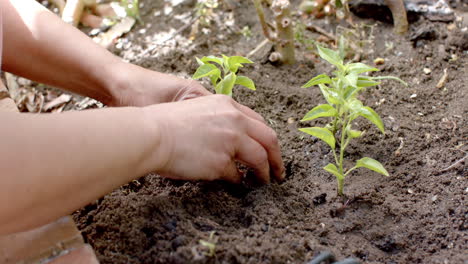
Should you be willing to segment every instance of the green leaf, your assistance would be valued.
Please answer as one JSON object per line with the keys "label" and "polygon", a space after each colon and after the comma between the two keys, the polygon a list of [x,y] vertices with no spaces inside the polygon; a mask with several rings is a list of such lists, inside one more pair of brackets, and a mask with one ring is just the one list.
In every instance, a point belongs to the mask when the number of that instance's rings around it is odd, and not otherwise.
{"label": "green leaf", "polygon": [[216,85],[218,81],[221,77],[221,72],[218,68],[218,70],[210,76],[210,80],[213,86],[217,86]]}
{"label": "green leaf", "polygon": [[378,161],[368,157],[365,157],[357,161],[356,165],[356,169],[357,168],[363,167],[374,171],[389,177],[389,173],[387,171],[379,161],[378,163]]}
{"label": "green leaf", "polygon": [[215,74],[217,73],[215,72],[219,72],[219,69],[215,66],[212,64],[207,64],[209,63],[201,65],[198,69],[197,69],[192,78],[195,79],[197,79]]}
{"label": "green leaf", "polygon": [[346,67],[349,73],[361,74],[361,73],[373,71],[379,71],[379,69],[372,67],[362,63],[352,63],[347,65],[346,66]]}
{"label": "green leaf", "polygon": [[245,76],[238,76],[236,79],[235,84],[244,86],[245,87],[252,90],[256,90],[256,88],[254,82],[249,78]]}
{"label": "green leaf", "polygon": [[322,104],[315,107],[305,115],[303,119],[300,121],[307,121],[315,119],[321,117],[326,117],[337,116],[338,113],[334,107],[328,104]]}
{"label": "green leaf", "polygon": [[321,75],[316,76],[310,80],[300,88],[308,88],[315,85],[322,84],[330,84],[331,82],[331,81],[330,77],[325,74],[319,74]]}
{"label": "green leaf", "polygon": [[242,63],[243,64],[249,63],[253,63],[252,61],[247,58],[240,56],[233,56],[228,58],[228,64],[230,71],[236,73],[239,67],[243,67]]}
{"label": "green leaf", "polygon": [[319,45],[317,45],[318,52],[321,58],[336,66],[340,69],[344,68],[343,67],[343,61],[338,53],[330,49],[322,47]]}
{"label": "green leaf", "polygon": [[301,131],[308,134],[316,137],[322,140],[328,144],[332,149],[335,149],[335,139],[333,135],[329,130],[325,128],[315,127],[310,127],[308,128],[304,128],[298,129]]}
{"label": "green leaf", "polygon": [[398,77],[390,76],[379,76],[375,77],[371,77],[371,79],[376,80],[388,79],[393,80],[399,81],[401,83],[405,86],[408,86],[408,84],[399,78]]}
{"label": "green leaf", "polygon": [[202,63],[214,62],[220,65],[221,66],[223,66],[223,59],[213,56],[207,56],[203,57],[200,61],[204,62]]}
{"label": "green leaf", "polygon": [[358,87],[348,86],[345,90],[344,94],[343,96],[345,100],[347,100],[351,98],[359,92],[362,88],[363,87],[356,86]]}
{"label": "green leaf", "polygon": [[343,6],[343,4],[341,0],[335,0],[335,6],[338,8],[342,8]]}
{"label": "green leaf", "polygon": [[358,75],[355,73],[351,73],[347,75],[346,75],[344,79],[347,85],[354,87],[358,86],[357,85]]}
{"label": "green leaf", "polygon": [[222,81],[218,83],[218,84],[215,88],[216,93],[218,94],[222,94],[230,96],[232,96],[232,90],[235,83],[236,77],[237,76],[233,73],[229,73]]}
{"label": "green leaf", "polygon": [[222,63],[225,73],[225,74],[230,71],[229,62],[229,57],[225,56],[227,55],[222,54],[222,58],[223,64]]}
{"label": "green leaf", "polygon": [[348,129],[347,132],[348,137],[352,139],[355,138],[357,138],[361,136],[363,132],[361,131],[354,130],[350,129]]}
{"label": "green leaf", "polygon": [[340,173],[335,165],[331,163],[330,163],[323,168],[323,169],[327,171],[328,172],[329,172],[336,176],[337,179],[344,179],[344,176]]}
{"label": "green leaf", "polygon": [[368,87],[378,85],[381,83],[373,81],[371,77],[363,76],[359,76],[357,82],[357,86],[360,87]]}
{"label": "green leaf", "polygon": [[377,126],[382,133],[384,133],[384,125],[380,117],[372,108],[368,107],[362,107],[359,112],[359,115],[367,119]]}
{"label": "green leaf", "polygon": [[341,104],[341,103],[336,92],[332,91],[324,84],[319,84],[320,89],[327,102],[330,104],[334,104],[336,105]]}
{"label": "green leaf", "polygon": [[350,109],[352,113],[356,112],[360,112],[363,107],[363,103],[359,100],[355,98],[352,98],[346,102],[347,107]]}
{"label": "green leaf", "polygon": [[205,64],[205,62],[204,62],[197,57],[195,57],[197,62],[199,65],[200,66]]}

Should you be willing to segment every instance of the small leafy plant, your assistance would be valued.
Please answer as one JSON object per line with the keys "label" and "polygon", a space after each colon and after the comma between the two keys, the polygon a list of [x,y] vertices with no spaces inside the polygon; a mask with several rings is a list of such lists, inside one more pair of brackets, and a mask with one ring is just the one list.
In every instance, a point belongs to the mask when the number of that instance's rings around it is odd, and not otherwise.
{"label": "small leafy plant", "polygon": [[318,85],[328,104],[322,104],[315,107],[307,113],[301,121],[310,121],[322,117],[330,117],[332,122],[324,127],[311,127],[298,129],[301,131],[321,139],[331,147],[335,160],[335,164],[330,163],[323,168],[327,171],[336,176],[338,184],[338,195],[343,195],[344,178],[355,169],[363,167],[374,171],[389,177],[389,175],[387,171],[380,162],[369,157],[365,157],[358,160],[354,166],[348,169],[343,168],[345,150],[351,140],[362,136],[364,132],[352,129],[352,121],[361,116],[367,119],[375,125],[384,134],[384,125],[380,117],[372,108],[363,105],[361,101],[357,99],[357,95],[365,88],[381,84],[377,80],[386,79],[392,79],[400,81],[406,85],[403,81],[398,78],[391,76],[385,76],[373,77],[362,74],[369,72],[378,71],[378,69],[362,63],[350,63],[344,64],[343,60],[345,55],[343,44],[340,42],[340,48],[338,52],[317,45],[318,52],[320,57],[335,66],[337,70],[333,72],[334,76],[330,77],[325,74],[320,74],[309,81],[301,88],[307,88]]}
{"label": "small leafy plant", "polygon": [[[232,92],[234,85],[240,85],[252,90],[256,90],[254,82],[249,78],[245,76],[237,76],[236,74],[239,68],[244,66],[241,64],[254,63],[250,60],[241,56],[236,56],[228,57],[223,54],[221,58],[213,56],[207,56],[200,59],[196,58],[199,66],[192,78],[195,79],[199,79],[205,77],[209,77],[216,93],[232,96]],[[218,63],[218,67],[214,64],[211,63]],[[219,66],[222,70],[218,69]]]}
{"label": "small leafy plant", "polygon": [[204,253],[207,257],[211,257],[215,256],[216,252],[216,248],[217,238],[214,237],[215,231],[211,231],[208,240],[199,240],[200,245],[204,247],[209,251]]}

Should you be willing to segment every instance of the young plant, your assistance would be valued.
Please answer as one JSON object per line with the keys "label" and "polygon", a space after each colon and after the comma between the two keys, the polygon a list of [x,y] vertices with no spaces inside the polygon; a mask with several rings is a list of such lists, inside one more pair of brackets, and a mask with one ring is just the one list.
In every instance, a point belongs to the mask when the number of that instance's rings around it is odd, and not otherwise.
{"label": "young plant", "polygon": [[204,252],[204,253],[207,257],[211,257],[215,256],[216,250],[216,248],[217,238],[214,237],[215,231],[211,231],[208,240],[199,240],[200,245],[208,249],[208,252]]}
{"label": "young plant", "polygon": [[328,104],[322,104],[315,107],[305,115],[301,121],[310,121],[322,117],[330,117],[332,122],[324,127],[311,127],[298,129],[301,131],[321,139],[331,147],[334,156],[335,164],[330,163],[324,167],[325,171],[332,173],[337,178],[338,186],[337,190],[339,195],[343,195],[344,178],[355,169],[363,167],[387,176],[390,176],[380,162],[369,157],[365,157],[358,160],[354,166],[348,169],[344,168],[344,156],[345,150],[351,140],[362,136],[364,132],[352,129],[352,122],[357,118],[361,116],[367,119],[375,125],[384,134],[384,125],[380,117],[372,108],[363,105],[361,101],[357,99],[357,95],[365,88],[381,84],[377,80],[386,79],[394,79],[406,84],[398,78],[391,76],[372,77],[362,74],[367,72],[378,71],[378,69],[369,66],[362,63],[350,63],[344,64],[343,59],[344,58],[343,45],[340,45],[341,52],[337,52],[317,45],[318,51],[321,58],[334,65],[337,69],[332,78],[325,74],[320,74],[309,81],[301,88],[308,88],[317,84]]}
{"label": "young plant", "polygon": [[[209,77],[214,88],[217,94],[224,94],[232,97],[232,92],[234,85],[240,85],[252,90],[256,90],[254,82],[249,78],[245,76],[237,76],[236,74],[239,68],[244,66],[241,64],[254,63],[250,60],[241,56],[236,56],[228,57],[223,54],[221,58],[213,56],[207,56],[200,59],[196,58],[197,61],[200,66],[193,75],[192,79],[199,79],[205,77]],[[218,69],[219,66],[222,70]],[[215,65],[218,64],[218,67]]]}

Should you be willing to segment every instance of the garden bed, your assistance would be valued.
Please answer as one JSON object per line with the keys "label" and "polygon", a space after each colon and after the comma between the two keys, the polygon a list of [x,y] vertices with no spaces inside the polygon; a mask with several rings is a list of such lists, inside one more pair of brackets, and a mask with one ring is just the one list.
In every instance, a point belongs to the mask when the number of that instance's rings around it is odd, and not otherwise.
{"label": "garden bed", "polygon": [[[310,126],[314,122],[302,123],[298,122],[312,107],[324,102],[318,88],[300,89],[302,85],[317,74],[329,73],[332,69],[302,44],[298,49],[297,64],[289,66],[271,65],[266,57],[256,58],[255,63],[239,70],[256,82],[257,92],[241,88],[234,91],[236,100],[260,113],[278,134],[287,171],[286,181],[262,186],[237,186],[222,182],[189,182],[168,180],[156,175],[149,175],[122,187],[75,213],[74,217],[87,243],[92,245],[101,263],[305,263],[321,251],[332,251],[339,259],[354,257],[365,263],[466,263],[467,241],[467,215],[468,171],[464,159],[468,150],[468,86],[467,33],[460,30],[464,23],[457,21],[454,27],[447,23],[429,21],[423,17],[412,23],[409,34],[404,37],[394,35],[390,24],[353,17],[354,23],[372,25],[372,35],[367,27],[365,40],[369,42],[361,56],[363,62],[371,64],[377,56],[386,59],[378,75],[394,75],[408,82],[408,88],[395,81],[384,81],[380,86],[363,91],[360,99],[379,113],[387,129],[384,136],[366,119],[357,119],[357,127],[366,131],[366,136],[356,140],[347,148],[346,159],[353,160],[366,156],[378,159],[390,173],[390,178],[365,169],[355,170],[345,181],[345,192],[351,201],[345,206],[346,199],[337,198],[335,177],[321,168],[334,159],[329,147],[321,141],[298,131],[299,127]],[[153,46],[160,33],[185,26],[180,15],[191,12],[194,1],[186,1],[169,10],[169,2],[146,0],[141,10],[143,24],[137,25],[120,43],[114,51],[125,59],[148,68],[187,77],[196,70],[195,56],[216,55],[246,55],[264,39],[251,1],[229,1],[230,7],[222,6],[215,10],[221,23],[212,25],[208,34],[199,33],[192,43],[187,39],[190,27],[164,42],[163,46]],[[206,256],[207,250],[198,240],[208,240],[212,230],[216,241],[215,256]],[[328,18],[318,20],[304,19],[330,32],[337,22]],[[418,38],[417,32],[427,28],[436,32],[432,38]],[[249,39],[237,32],[245,26],[251,27],[252,35]],[[449,76],[441,89],[436,87],[445,70]],[[305,31],[306,38],[319,38],[318,34]],[[228,24],[231,14],[234,25]]]}

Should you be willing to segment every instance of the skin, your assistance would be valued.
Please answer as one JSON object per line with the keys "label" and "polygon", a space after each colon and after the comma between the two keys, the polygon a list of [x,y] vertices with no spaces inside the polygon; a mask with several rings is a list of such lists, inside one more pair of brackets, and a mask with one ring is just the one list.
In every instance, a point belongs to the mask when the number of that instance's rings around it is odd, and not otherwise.
{"label": "skin", "polygon": [[197,82],[177,78],[171,75],[155,72],[124,62],[96,44],[78,30],[66,24],[32,0],[12,1],[0,0],[3,23],[3,62],[2,69],[30,79],[96,98],[113,107],[103,109],[55,114],[24,114],[0,112],[1,127],[0,132],[0,235],[30,229],[54,220],[91,202],[125,183],[151,172],[155,172],[167,177],[184,180],[226,180],[237,184],[243,179],[236,166],[236,162],[241,162],[253,168],[258,178],[267,184],[272,176],[281,181],[284,177],[284,170],[276,133],[266,125],[262,117],[250,109],[223,95],[212,95]]}

